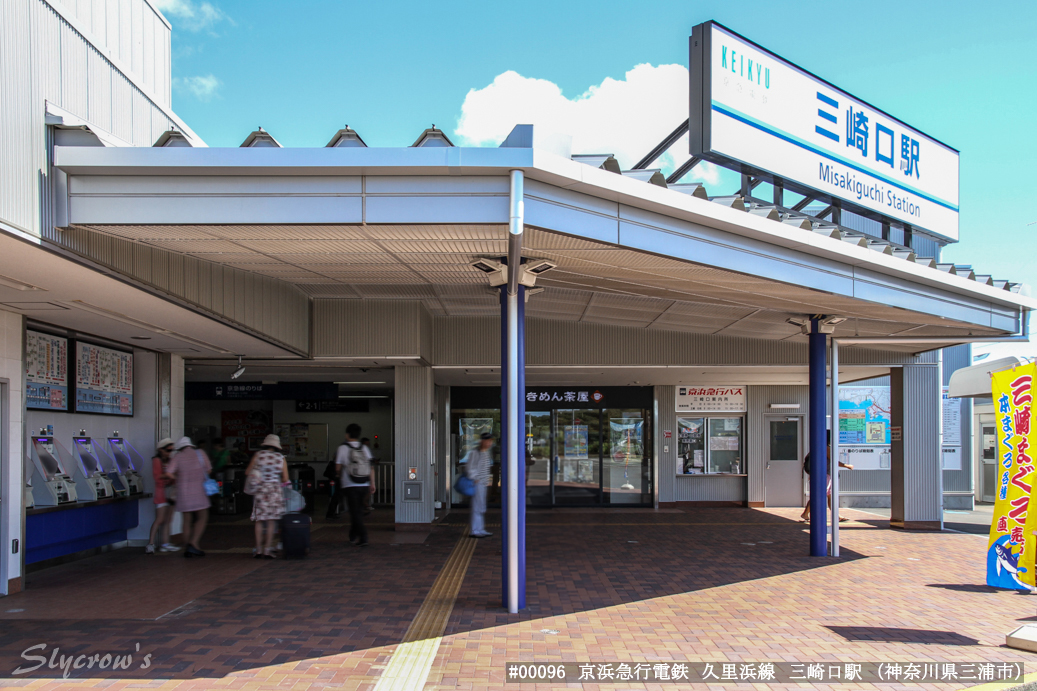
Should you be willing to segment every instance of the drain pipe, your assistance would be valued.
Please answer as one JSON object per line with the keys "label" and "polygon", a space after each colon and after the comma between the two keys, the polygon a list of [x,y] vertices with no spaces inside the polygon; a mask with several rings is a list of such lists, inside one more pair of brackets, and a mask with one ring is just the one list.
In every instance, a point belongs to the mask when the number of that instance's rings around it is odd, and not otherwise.
{"label": "drain pipe", "polygon": [[[831,383],[830,392],[832,416],[832,457],[833,469],[832,473],[831,548],[831,556],[840,557],[839,527],[839,442],[838,427],[839,345],[909,345],[913,344],[926,345],[934,345],[953,341],[956,345],[976,343],[1029,343],[1029,309],[1022,309],[1020,319],[1020,328],[1017,334],[1001,337],[969,337],[954,339],[934,337],[831,337]],[[940,470],[941,490],[940,495],[942,503],[942,470]]]}
{"label": "drain pipe", "polygon": [[520,547],[524,537],[524,526],[520,525],[520,484],[523,470],[520,466],[520,454],[524,444],[523,428],[525,399],[524,392],[524,374],[520,370],[524,364],[524,351],[523,326],[520,322],[521,296],[519,281],[524,223],[524,173],[520,170],[511,170],[510,175],[510,204],[508,246],[508,280],[506,290],[506,348],[507,362],[502,364],[502,372],[507,370],[507,448],[504,449],[507,475],[506,502],[507,507],[505,544],[506,564],[506,603],[509,613],[517,613],[524,604],[524,550]]}

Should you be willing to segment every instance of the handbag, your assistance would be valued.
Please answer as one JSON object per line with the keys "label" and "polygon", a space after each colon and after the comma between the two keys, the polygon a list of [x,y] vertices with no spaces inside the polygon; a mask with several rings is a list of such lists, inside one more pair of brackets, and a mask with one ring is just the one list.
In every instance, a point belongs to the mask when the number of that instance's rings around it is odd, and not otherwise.
{"label": "handbag", "polygon": [[250,495],[254,495],[259,491],[262,480],[262,474],[258,469],[254,469],[247,477],[243,489],[244,493]]}
{"label": "handbag", "polygon": [[473,481],[464,474],[460,474],[454,484],[454,489],[459,493],[465,496],[470,497],[475,494],[475,485]]}
{"label": "handbag", "polygon": [[[204,493],[209,497],[217,495],[221,493],[221,489],[219,483],[206,474],[203,484]],[[201,453],[196,450],[195,452],[199,462],[203,469],[205,464]]]}

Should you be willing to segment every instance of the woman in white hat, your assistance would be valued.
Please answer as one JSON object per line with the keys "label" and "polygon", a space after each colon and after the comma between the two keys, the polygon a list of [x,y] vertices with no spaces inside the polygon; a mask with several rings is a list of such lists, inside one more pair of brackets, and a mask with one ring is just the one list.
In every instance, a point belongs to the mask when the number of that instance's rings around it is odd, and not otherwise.
{"label": "woman in white hat", "polygon": [[[277,523],[285,512],[285,504],[281,486],[289,482],[287,463],[283,454],[279,436],[270,433],[264,440],[260,449],[254,456],[246,471],[246,479],[256,472],[259,476],[258,490],[253,494],[253,509],[251,518],[255,523],[256,548],[254,558],[274,559],[272,546]],[[267,529],[264,541],[264,525]]]}

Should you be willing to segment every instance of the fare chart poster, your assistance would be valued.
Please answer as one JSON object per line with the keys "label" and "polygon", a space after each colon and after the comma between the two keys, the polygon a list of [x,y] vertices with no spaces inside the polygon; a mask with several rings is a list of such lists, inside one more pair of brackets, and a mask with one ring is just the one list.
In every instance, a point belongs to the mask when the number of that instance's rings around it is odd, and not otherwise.
{"label": "fare chart poster", "polygon": [[68,411],[68,338],[33,331],[26,331],[26,408],[56,411]]}
{"label": "fare chart poster", "polygon": [[76,342],[75,375],[76,379],[75,406],[76,412],[129,416],[133,416],[133,353],[126,352],[82,342]]}

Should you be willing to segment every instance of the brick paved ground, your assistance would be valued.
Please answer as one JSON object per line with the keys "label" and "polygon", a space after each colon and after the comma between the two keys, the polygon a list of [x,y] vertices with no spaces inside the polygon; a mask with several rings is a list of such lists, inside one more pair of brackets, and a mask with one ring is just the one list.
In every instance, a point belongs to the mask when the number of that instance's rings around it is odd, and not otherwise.
{"label": "brick paved ground", "polygon": [[[512,616],[500,609],[500,534],[478,542],[425,688],[502,688],[505,661],[653,661],[660,660],[775,661],[980,661],[1023,660],[1037,669],[1037,656],[1003,648],[1004,634],[1022,621],[1033,620],[1037,599],[984,587],[984,540],[972,534],[892,532],[880,517],[848,511],[862,521],[844,527],[842,560],[806,558],[807,534],[792,510],[695,509],[654,512],[637,510],[530,512],[528,534],[528,609]],[[28,678],[11,676],[22,650],[41,641],[70,652],[123,653],[137,643],[154,657],[149,670],[72,672],[90,687],[251,688],[372,688],[461,533],[464,516],[455,514],[420,543],[389,545],[390,537],[362,552],[348,545],[341,527],[322,527],[314,533],[315,552],[307,562],[268,562],[214,588],[158,620],[122,619],[107,600],[95,605],[110,615],[68,620],[11,618],[0,623],[0,685],[64,689],[59,670],[39,670]],[[204,580],[208,567],[226,576],[225,560],[249,560],[245,554],[214,554],[201,561],[180,560],[172,574],[180,581],[188,565]],[[25,608],[54,593],[42,587],[0,601],[0,609]],[[128,589],[127,598],[149,598],[149,588],[161,585],[160,576],[149,565],[147,586]],[[123,568],[136,568],[128,555],[103,555],[99,560],[124,559]],[[602,688],[644,688],[630,683]],[[214,538],[225,549],[231,537]]]}

